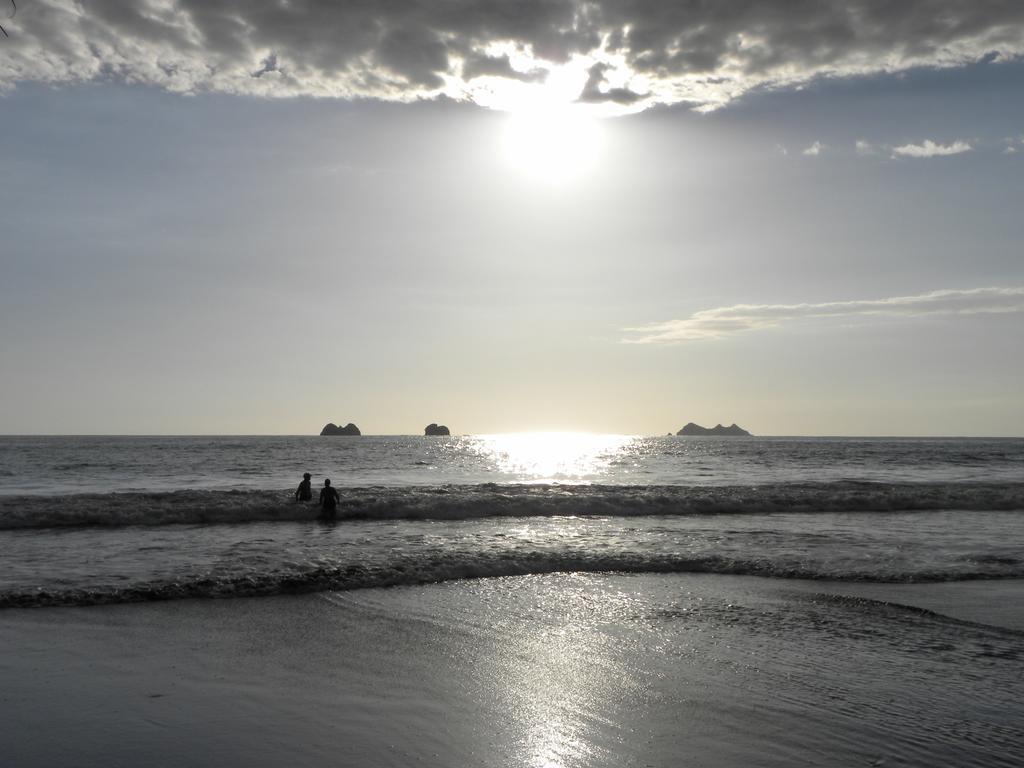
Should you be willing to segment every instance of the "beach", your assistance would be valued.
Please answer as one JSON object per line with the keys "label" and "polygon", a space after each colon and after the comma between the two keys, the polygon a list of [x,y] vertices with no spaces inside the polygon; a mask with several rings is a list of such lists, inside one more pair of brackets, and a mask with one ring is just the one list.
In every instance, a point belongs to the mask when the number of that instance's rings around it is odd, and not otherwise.
{"label": "beach", "polygon": [[[988,585],[978,583],[954,596],[941,585],[898,586],[900,605],[876,601],[889,587],[855,585],[861,597],[842,597],[849,585],[725,576],[557,574],[313,595],[5,612],[2,645],[4,732],[0,746],[9,766],[152,766],[404,766],[829,765],[1012,766],[1024,759],[1022,720],[1024,631],[1018,617],[1003,623],[997,610],[982,624],[953,617],[972,614]],[[999,584],[1006,606],[1024,603],[1024,580]],[[951,616],[917,610],[943,603]]]}
{"label": "beach", "polygon": [[328,2],[0,1],[0,96],[5,142],[0,211],[0,768],[1024,768],[1024,218],[1012,201],[1024,199],[1024,3],[1001,0],[610,2],[604,0]]}
{"label": "beach", "polygon": [[[1024,677],[1024,484],[1020,480],[1024,440],[945,440],[576,436],[439,438],[0,438],[0,680],[3,766],[486,766],[548,768],[607,766],[1016,766],[1024,760]],[[305,470],[333,478],[342,498],[337,522],[318,522],[316,505],[298,503],[285,483]],[[26,469],[58,480],[58,500]]]}

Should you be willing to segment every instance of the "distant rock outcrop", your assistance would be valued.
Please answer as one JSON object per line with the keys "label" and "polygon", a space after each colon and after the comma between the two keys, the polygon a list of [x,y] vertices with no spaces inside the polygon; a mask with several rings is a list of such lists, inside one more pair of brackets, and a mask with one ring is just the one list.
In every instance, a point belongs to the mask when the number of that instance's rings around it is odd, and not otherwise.
{"label": "distant rock outcrop", "polygon": [[323,429],[320,434],[322,436],[358,436],[362,434],[359,429],[355,424],[350,422],[343,427],[340,427],[333,423],[328,423]]}
{"label": "distant rock outcrop", "polygon": [[435,423],[431,423],[425,428],[424,433],[425,436],[450,436],[450,431],[448,427],[444,425],[439,425]]}
{"label": "distant rock outcrop", "polygon": [[687,424],[675,434],[683,436],[697,436],[701,435],[714,436],[750,436],[750,433],[734,423],[728,427],[718,424],[712,428],[705,428],[692,422]]}

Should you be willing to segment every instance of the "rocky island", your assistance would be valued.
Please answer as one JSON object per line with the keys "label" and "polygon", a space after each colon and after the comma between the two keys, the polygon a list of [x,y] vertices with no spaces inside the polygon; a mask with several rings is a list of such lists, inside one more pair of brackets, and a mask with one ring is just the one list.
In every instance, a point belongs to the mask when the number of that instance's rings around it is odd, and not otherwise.
{"label": "rocky island", "polygon": [[690,422],[675,434],[682,436],[750,436],[750,433],[734,423],[727,427],[719,424],[712,428],[705,428],[692,422]]}
{"label": "rocky island", "polygon": [[448,427],[444,425],[439,425],[435,423],[431,423],[425,428],[424,433],[425,436],[450,436],[450,431]]}
{"label": "rocky island", "polygon": [[350,422],[343,427],[340,427],[333,423],[328,423],[322,430],[320,436],[360,436],[361,432],[355,424]]}

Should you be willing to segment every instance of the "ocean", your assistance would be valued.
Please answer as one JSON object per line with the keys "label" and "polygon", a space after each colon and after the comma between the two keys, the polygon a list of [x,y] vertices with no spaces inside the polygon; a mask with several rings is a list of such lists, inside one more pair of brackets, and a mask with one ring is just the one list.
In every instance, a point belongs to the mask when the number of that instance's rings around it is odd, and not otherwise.
{"label": "ocean", "polygon": [[[450,437],[0,437],[0,672],[3,676],[4,765],[487,765],[557,767],[607,765],[1022,765],[1024,749],[1024,439],[634,437],[561,433]],[[342,496],[337,522],[319,522],[315,505],[292,498],[303,471],[312,473],[314,492],[329,477]]]}

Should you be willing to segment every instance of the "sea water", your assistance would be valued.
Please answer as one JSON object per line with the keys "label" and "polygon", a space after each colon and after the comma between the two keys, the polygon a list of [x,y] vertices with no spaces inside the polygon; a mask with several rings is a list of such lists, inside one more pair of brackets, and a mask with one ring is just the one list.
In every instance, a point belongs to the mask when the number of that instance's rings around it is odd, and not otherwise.
{"label": "sea water", "polygon": [[[0,437],[0,547],[4,553],[0,605],[64,605],[365,588],[472,578],[558,572],[713,573],[850,581],[917,582],[1024,577],[1024,439],[642,438],[610,435],[530,434],[439,438],[407,437]],[[316,505],[296,502],[292,493],[304,470],[313,474],[315,488],[328,476],[341,491],[340,522],[334,525],[318,524]]]}
{"label": "sea water", "polygon": [[[143,656],[149,686],[183,684],[197,692],[184,713],[155,700],[133,726],[112,715],[90,761],[80,752],[97,731],[76,736],[73,764],[172,764],[153,757],[152,745],[176,716],[183,731],[225,746],[237,765],[333,764],[341,743],[359,752],[347,765],[456,764],[554,766],[637,765],[1020,765],[1024,760],[1024,618],[1024,439],[652,438],[596,435],[511,435],[507,436],[314,438],[0,438],[0,619],[9,629],[7,704],[39,696],[36,677],[17,673],[71,623],[80,638]],[[343,497],[337,523],[318,523],[315,508],[291,497],[303,471],[331,479]],[[58,764],[60,740],[29,745],[13,738],[1,742],[26,765]],[[55,722],[77,723],[83,707],[101,713],[106,705],[84,692],[46,707]],[[340,722],[328,715],[341,689],[359,698]],[[172,649],[197,646],[214,649],[183,666]],[[39,716],[20,704],[5,713],[29,728]],[[178,763],[216,764],[179,750]],[[106,660],[103,674],[117,681],[117,661]],[[119,695],[139,684],[136,675],[118,683]]]}
{"label": "sea water", "polygon": [[883,483],[1024,482],[1024,439],[932,438],[647,437],[569,433],[527,433],[425,439],[417,436],[311,437],[0,437],[0,495],[199,490],[279,490],[296,486],[303,472],[312,472],[318,485],[326,476],[336,485],[400,487],[492,483],[581,483],[619,485],[753,486],[786,483],[852,481]]}

